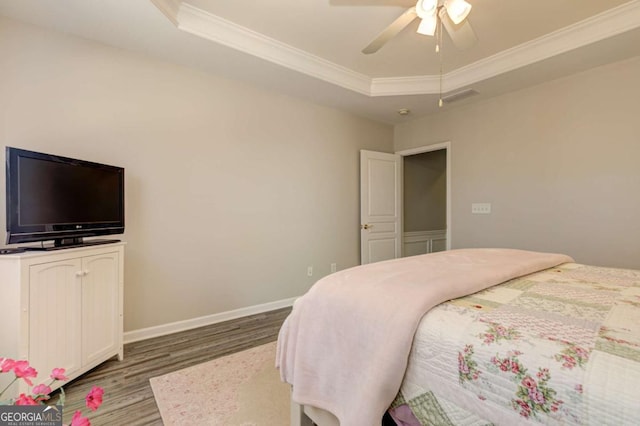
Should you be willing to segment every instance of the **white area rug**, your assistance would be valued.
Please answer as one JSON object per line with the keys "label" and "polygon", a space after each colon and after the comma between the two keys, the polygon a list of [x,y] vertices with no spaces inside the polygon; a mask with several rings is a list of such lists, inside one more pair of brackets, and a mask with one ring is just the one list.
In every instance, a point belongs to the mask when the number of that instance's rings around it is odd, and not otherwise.
{"label": "white area rug", "polygon": [[150,379],[151,386],[165,426],[201,425],[248,426],[252,425],[277,426],[288,425],[290,421],[289,385],[281,382],[278,371],[274,366],[276,342],[260,346],[161,376]]}

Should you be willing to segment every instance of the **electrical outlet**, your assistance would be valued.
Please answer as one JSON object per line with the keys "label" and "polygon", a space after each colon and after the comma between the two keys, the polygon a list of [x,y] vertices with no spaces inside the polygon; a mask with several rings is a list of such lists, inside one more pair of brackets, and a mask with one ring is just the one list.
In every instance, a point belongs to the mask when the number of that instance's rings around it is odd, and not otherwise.
{"label": "electrical outlet", "polygon": [[472,207],[471,210],[472,214],[490,214],[491,212],[491,203],[472,203]]}
{"label": "electrical outlet", "polygon": [[331,263],[330,267],[331,273],[332,273],[336,272],[337,268],[337,264],[335,263]]}
{"label": "electrical outlet", "polygon": [[308,266],[307,271],[307,276],[309,277],[313,276],[313,268],[312,266]]}

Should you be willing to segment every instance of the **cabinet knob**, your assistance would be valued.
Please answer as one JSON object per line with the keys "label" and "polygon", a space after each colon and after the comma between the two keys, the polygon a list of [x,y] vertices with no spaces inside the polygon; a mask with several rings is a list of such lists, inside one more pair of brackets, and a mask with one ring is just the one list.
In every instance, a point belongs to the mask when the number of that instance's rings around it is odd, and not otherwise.
{"label": "cabinet knob", "polygon": [[83,271],[78,271],[74,274],[78,277],[84,276],[83,275]]}

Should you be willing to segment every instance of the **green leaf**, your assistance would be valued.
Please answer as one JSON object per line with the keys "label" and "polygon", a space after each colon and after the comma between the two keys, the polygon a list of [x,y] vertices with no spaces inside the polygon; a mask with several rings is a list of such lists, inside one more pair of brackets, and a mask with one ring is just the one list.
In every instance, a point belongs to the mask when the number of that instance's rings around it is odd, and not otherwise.
{"label": "green leaf", "polygon": [[57,404],[57,405],[64,406],[65,402],[65,400],[66,396],[63,388],[61,386],[60,389],[60,393],[59,400]]}

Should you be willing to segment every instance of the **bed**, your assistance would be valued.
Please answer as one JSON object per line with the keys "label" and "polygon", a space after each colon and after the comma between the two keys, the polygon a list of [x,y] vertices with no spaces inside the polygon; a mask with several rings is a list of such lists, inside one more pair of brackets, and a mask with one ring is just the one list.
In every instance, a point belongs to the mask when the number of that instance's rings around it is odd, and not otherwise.
{"label": "bed", "polygon": [[323,278],[296,302],[280,332],[276,362],[283,380],[292,384],[292,424],[310,424],[309,418],[319,425],[379,425],[385,411],[400,425],[577,424],[609,425],[640,424],[640,271],[579,265],[565,255],[498,249],[465,249],[412,257],[357,267]]}

